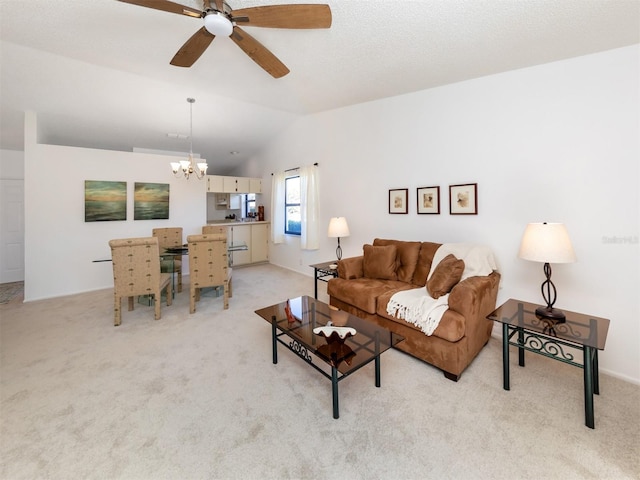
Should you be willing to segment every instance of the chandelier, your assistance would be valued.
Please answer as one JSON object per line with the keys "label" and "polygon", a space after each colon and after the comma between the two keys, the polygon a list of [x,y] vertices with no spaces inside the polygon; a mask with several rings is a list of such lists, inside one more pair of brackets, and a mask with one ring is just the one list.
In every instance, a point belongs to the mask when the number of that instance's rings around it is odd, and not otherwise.
{"label": "chandelier", "polygon": [[208,166],[206,161],[196,163],[193,158],[192,145],[193,132],[192,125],[192,109],[195,98],[187,98],[187,101],[190,105],[190,147],[188,160],[183,160],[179,162],[171,162],[173,174],[177,177],[183,176],[187,179],[189,179],[190,175],[195,174],[199,180],[205,177]]}

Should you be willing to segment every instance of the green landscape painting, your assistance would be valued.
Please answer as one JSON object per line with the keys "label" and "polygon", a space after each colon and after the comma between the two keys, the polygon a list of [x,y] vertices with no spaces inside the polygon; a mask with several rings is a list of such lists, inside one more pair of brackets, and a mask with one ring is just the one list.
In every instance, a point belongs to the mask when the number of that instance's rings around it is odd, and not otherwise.
{"label": "green landscape painting", "polygon": [[147,183],[135,183],[134,188],[134,220],[169,219],[169,184]]}
{"label": "green landscape painting", "polygon": [[85,180],[85,222],[114,221],[119,221],[126,220],[126,182],[112,181],[95,181]]}

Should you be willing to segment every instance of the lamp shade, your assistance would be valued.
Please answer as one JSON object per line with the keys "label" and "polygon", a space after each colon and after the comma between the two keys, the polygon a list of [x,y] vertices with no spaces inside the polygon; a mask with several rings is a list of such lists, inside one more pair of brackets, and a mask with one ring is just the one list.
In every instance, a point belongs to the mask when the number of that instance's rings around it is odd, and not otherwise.
{"label": "lamp shade", "polygon": [[532,261],[548,263],[571,263],[576,261],[576,257],[567,231],[564,225],[559,223],[545,223],[531,223],[527,225],[522,238],[518,256],[523,259]]}
{"label": "lamp shade", "polygon": [[333,217],[330,221],[328,229],[328,237],[334,238],[337,237],[348,237],[350,234],[348,225],[345,217]]}

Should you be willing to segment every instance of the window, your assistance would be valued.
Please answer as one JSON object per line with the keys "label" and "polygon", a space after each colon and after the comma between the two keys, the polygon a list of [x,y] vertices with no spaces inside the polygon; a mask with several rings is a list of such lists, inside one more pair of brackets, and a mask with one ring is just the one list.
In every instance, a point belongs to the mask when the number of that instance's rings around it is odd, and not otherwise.
{"label": "window", "polygon": [[285,243],[288,237],[293,240],[294,235],[300,239],[299,243],[302,250],[315,250],[319,249],[320,240],[318,220],[319,215],[318,208],[318,184],[317,165],[308,165],[296,169],[296,173],[281,171],[273,174],[272,183],[271,214],[271,238],[274,245]]}
{"label": "window", "polygon": [[301,235],[301,218],[300,195],[300,176],[293,176],[285,179],[285,234],[297,235]]}
{"label": "window", "polygon": [[243,206],[244,210],[244,217],[257,217],[256,202],[256,198],[255,194],[247,194],[243,196],[245,201]]}

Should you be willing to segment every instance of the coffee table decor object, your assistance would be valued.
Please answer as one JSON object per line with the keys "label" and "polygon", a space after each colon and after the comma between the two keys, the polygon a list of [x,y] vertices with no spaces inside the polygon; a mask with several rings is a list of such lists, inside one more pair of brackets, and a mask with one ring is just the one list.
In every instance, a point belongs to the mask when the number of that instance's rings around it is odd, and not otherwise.
{"label": "coffee table decor object", "polygon": [[[339,419],[338,396],[338,383],[368,364],[374,361],[375,386],[380,388],[380,358],[382,353],[401,342],[404,338],[374,323],[335,309],[325,303],[308,296],[302,296],[260,309],[254,312],[271,324],[273,365],[278,363],[277,348],[279,344],[291,351],[326,378],[332,381],[333,418]],[[333,324],[334,319],[339,321],[339,326]]]}
{"label": "coffee table decor object", "polygon": [[313,331],[314,334],[322,336],[326,338],[328,343],[332,343],[336,342],[340,343],[344,343],[347,338],[351,336],[355,336],[357,332],[354,328],[348,327],[332,326],[330,320],[327,325],[322,327],[316,327]]}
{"label": "coffee table decor object", "polygon": [[289,324],[292,324],[300,320],[294,316],[292,312],[289,299],[287,299],[284,309]]}

